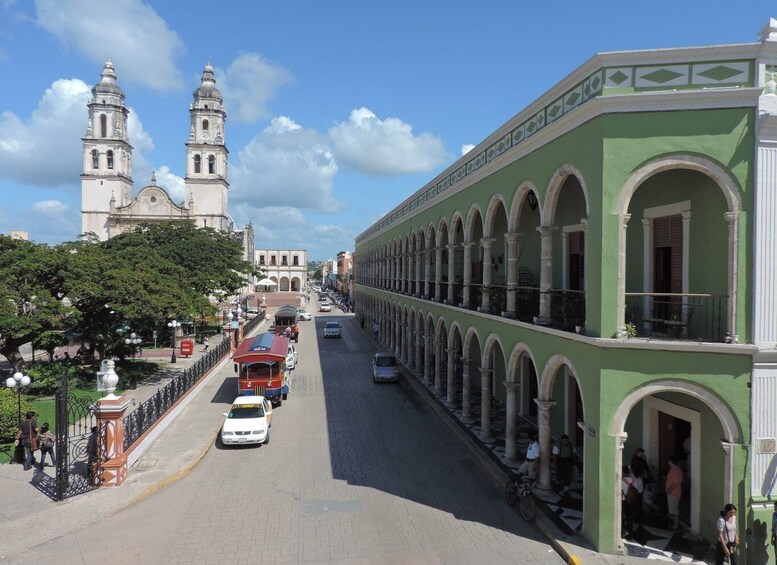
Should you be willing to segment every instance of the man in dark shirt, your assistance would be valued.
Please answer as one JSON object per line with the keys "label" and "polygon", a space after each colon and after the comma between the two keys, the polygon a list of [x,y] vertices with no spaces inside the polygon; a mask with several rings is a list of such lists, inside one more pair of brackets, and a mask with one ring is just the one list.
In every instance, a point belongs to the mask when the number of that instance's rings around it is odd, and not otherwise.
{"label": "man in dark shirt", "polygon": [[37,438],[38,431],[35,422],[36,413],[32,411],[26,412],[25,419],[21,422],[20,429],[20,440],[25,449],[26,455],[24,463],[24,470],[29,470],[35,463],[34,453],[32,449],[32,438]]}

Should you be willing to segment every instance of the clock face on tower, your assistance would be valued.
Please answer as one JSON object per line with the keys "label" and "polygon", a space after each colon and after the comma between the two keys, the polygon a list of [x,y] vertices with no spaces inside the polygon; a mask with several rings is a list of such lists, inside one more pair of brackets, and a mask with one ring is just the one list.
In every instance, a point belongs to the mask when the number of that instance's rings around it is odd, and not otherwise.
{"label": "clock face on tower", "polygon": [[209,131],[205,130],[206,131],[203,131],[201,136],[203,140],[208,140],[209,138]]}

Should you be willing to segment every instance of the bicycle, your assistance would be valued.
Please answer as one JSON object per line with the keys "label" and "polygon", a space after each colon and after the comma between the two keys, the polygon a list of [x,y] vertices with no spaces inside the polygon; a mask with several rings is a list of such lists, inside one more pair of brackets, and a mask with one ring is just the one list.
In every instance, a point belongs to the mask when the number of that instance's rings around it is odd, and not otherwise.
{"label": "bicycle", "polygon": [[534,479],[523,476],[510,478],[505,485],[505,496],[507,503],[511,506],[515,506],[520,500],[520,512],[522,517],[527,521],[533,521],[536,515],[536,502],[533,495]]}

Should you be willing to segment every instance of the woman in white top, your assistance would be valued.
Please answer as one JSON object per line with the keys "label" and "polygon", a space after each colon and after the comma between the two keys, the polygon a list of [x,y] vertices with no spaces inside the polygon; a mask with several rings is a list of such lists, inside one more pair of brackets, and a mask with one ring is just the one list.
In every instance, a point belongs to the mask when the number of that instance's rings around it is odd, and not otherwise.
{"label": "woman in white top", "polygon": [[739,540],[736,530],[736,507],[732,504],[726,504],[717,521],[718,539],[718,564],[730,563],[732,565],[738,565],[737,551]]}

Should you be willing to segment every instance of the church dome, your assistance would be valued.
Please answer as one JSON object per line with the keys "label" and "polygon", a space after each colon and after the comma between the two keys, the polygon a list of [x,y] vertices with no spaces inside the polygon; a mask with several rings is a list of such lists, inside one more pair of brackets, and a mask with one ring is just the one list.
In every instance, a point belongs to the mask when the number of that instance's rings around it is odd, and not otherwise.
{"label": "church dome", "polygon": [[124,98],[124,93],[120,86],[116,83],[116,74],[111,60],[108,59],[101,74],[101,81],[92,88],[92,93],[95,98],[101,94],[115,95]]}
{"label": "church dome", "polygon": [[205,67],[202,75],[200,87],[193,92],[193,97],[195,102],[202,99],[213,99],[223,103],[223,99],[222,95],[215,85],[216,81],[214,75],[212,66],[208,63]]}

